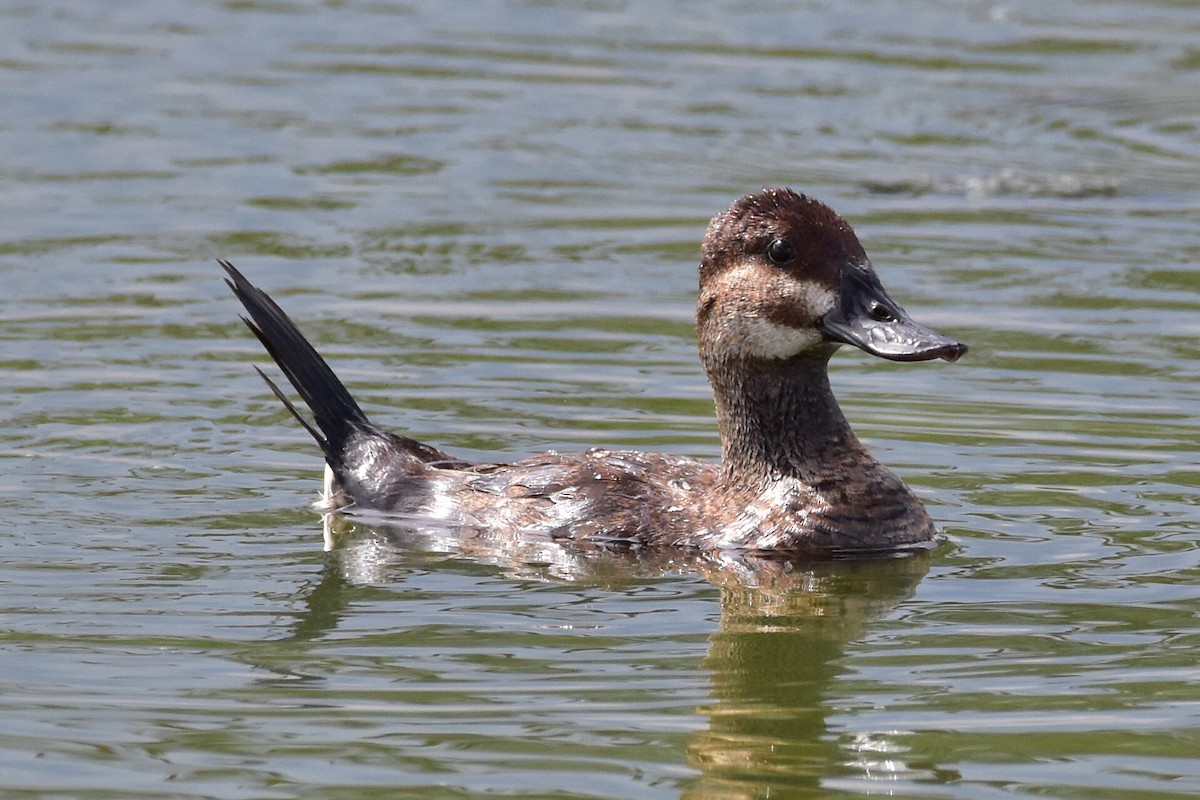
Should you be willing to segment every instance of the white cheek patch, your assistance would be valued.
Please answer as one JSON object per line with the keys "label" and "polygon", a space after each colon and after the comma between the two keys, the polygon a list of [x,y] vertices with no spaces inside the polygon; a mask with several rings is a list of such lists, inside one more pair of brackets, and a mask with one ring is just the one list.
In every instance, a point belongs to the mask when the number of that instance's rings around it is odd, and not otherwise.
{"label": "white cheek patch", "polygon": [[804,330],[790,327],[761,318],[753,318],[740,321],[741,348],[744,355],[768,359],[787,359],[813,347],[820,343],[823,337],[816,330]]}
{"label": "white cheek patch", "polygon": [[792,302],[810,309],[814,318],[819,318],[834,310],[837,300],[835,293],[828,288],[814,284],[809,283],[805,284],[798,284],[791,293]]}
{"label": "white cheek patch", "polygon": [[[768,359],[786,359],[822,344],[826,339],[816,327],[796,328],[760,315],[747,315],[731,320],[728,327],[726,344],[746,356]],[[818,319],[834,308],[836,297],[832,291],[812,284],[794,286],[787,301],[807,310],[813,319]]]}

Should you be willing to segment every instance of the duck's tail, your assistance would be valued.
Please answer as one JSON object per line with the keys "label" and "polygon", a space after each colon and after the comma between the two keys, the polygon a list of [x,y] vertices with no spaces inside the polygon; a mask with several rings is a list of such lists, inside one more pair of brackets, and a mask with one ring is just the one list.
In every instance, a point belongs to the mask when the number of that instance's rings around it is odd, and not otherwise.
{"label": "duck's tail", "polygon": [[228,275],[227,283],[250,315],[242,319],[259,340],[312,412],[315,425],[304,417],[297,408],[261,369],[255,368],[274,394],[319,444],[329,465],[337,470],[349,440],[355,433],[371,427],[367,417],[341,381],[285,312],[262,290],[254,286],[228,261],[218,260]]}

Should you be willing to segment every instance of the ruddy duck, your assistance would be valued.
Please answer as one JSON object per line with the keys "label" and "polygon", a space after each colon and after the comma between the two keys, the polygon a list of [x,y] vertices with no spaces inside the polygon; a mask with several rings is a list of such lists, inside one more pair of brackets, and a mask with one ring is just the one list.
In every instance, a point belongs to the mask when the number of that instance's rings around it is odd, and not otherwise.
{"label": "ruddy duck", "polygon": [[771,189],[740,199],[711,221],[702,246],[696,331],[701,360],[713,389],[723,452],[720,465],[681,456],[598,448],[577,454],[546,453],[506,464],[474,464],[375,426],[296,325],[266,293],[251,284],[230,262],[222,261],[230,286],[250,315],[244,319],[312,412],[314,425],[260,369],[270,389],[322,448],[327,466],[322,508],[425,520],[473,535],[588,540],[592,542],[811,555],[876,552],[924,546],[936,533],[927,511],[903,482],[871,455],[850,428],[830,390],[828,360],[843,343],[895,361],[956,360],[968,350],[964,344],[916,323],[885,291],[851,227],[825,204],[786,189]]}

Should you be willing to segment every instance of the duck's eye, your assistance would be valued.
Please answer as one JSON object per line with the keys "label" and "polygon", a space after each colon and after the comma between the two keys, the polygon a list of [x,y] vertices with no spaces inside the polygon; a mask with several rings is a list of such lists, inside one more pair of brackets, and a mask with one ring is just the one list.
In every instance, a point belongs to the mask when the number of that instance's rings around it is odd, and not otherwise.
{"label": "duck's eye", "polygon": [[780,238],[772,241],[768,246],[766,252],[769,259],[776,265],[785,265],[791,262],[797,257],[796,247],[787,239]]}

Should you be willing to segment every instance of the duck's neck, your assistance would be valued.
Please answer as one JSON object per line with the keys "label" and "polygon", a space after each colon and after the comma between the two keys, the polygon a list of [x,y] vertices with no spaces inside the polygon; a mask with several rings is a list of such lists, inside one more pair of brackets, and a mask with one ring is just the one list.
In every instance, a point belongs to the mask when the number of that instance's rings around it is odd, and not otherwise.
{"label": "duck's neck", "polygon": [[832,394],[827,371],[828,355],[786,360],[749,360],[712,366],[708,371],[713,385],[723,449],[722,486],[731,489],[757,489],[781,478],[792,478],[809,485],[837,477],[845,465],[874,461],[852,431]]}

